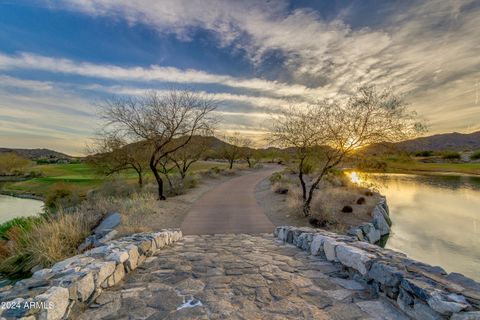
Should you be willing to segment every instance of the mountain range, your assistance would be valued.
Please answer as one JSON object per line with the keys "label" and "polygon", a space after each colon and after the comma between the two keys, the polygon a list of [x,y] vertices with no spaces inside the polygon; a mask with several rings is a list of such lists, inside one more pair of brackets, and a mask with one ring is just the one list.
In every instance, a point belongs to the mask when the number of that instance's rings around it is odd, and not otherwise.
{"label": "mountain range", "polygon": [[[396,149],[409,152],[424,151],[453,151],[476,150],[480,150],[480,131],[464,134],[455,132],[451,133],[439,134],[418,138],[401,142],[394,144],[388,144]],[[63,153],[48,149],[22,149],[0,148],[0,154],[5,153],[12,152],[30,160],[49,159],[72,159],[75,158]],[[210,146],[210,149],[218,150],[228,143],[217,138],[213,137],[194,137],[193,142],[197,139],[206,139],[206,144]],[[261,149],[266,152],[275,148]]]}

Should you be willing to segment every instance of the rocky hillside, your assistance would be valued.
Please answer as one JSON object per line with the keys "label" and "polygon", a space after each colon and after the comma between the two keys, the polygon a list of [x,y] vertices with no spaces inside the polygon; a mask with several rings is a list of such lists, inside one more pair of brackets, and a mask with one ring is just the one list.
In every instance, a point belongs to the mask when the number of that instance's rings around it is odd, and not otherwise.
{"label": "rocky hillside", "polygon": [[5,153],[14,153],[22,157],[35,161],[42,159],[66,159],[70,160],[74,157],[52,150],[43,148],[41,149],[20,149],[4,148],[0,148],[0,154]]}
{"label": "rocky hillside", "polygon": [[476,150],[480,149],[480,131],[468,134],[464,134],[455,132],[453,133],[439,134],[415,139],[402,142],[397,144],[397,148],[411,152],[425,150],[436,151],[455,151]]}

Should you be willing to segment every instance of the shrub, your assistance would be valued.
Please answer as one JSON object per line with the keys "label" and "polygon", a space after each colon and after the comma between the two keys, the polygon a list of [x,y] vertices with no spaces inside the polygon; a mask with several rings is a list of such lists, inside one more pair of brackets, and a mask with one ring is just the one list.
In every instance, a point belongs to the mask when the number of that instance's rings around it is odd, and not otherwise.
{"label": "shrub", "polygon": [[433,151],[427,150],[423,150],[425,151],[419,151],[415,153],[415,156],[418,157],[430,157],[434,155]]}
{"label": "shrub", "polygon": [[475,152],[471,155],[470,159],[473,160],[479,160],[480,158],[480,150]]}
{"label": "shrub", "polygon": [[56,262],[76,254],[78,247],[89,234],[91,230],[99,221],[99,216],[91,212],[77,212],[73,214],[68,214],[61,212],[37,224],[33,224],[29,230],[21,229],[17,226],[9,229],[7,235],[10,239],[7,245],[3,247],[3,254],[7,251],[8,255],[0,263],[0,272],[12,275],[16,275],[28,273],[34,266],[49,267]]}
{"label": "shrub", "polygon": [[269,181],[273,184],[277,182],[278,182],[282,181],[283,177],[283,174],[280,172],[275,172],[269,177]]}
{"label": "shrub", "polygon": [[45,207],[49,208],[72,207],[80,203],[80,197],[78,193],[73,186],[62,183],[55,183],[49,190],[46,195],[45,203]]}
{"label": "shrub", "polygon": [[301,213],[303,208],[303,204],[302,193],[301,187],[297,185],[292,185],[287,194],[287,206],[295,212]]}
{"label": "shrub", "polygon": [[31,229],[33,225],[41,222],[43,218],[35,216],[30,216],[32,217],[18,217],[5,222],[2,224],[0,224],[0,238],[4,239],[5,240],[10,240],[8,237],[8,232],[12,227],[16,227],[23,230],[27,231]]}
{"label": "shrub", "polygon": [[461,155],[457,152],[449,152],[442,155],[442,158],[446,160],[457,160],[461,159]]}

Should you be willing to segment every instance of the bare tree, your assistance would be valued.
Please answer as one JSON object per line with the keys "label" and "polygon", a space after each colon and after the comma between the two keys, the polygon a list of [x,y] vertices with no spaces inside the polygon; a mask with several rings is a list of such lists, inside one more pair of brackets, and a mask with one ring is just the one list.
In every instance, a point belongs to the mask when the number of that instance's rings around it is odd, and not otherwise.
{"label": "bare tree", "polygon": [[[198,93],[184,90],[171,90],[163,94],[153,91],[148,92],[138,97],[115,97],[106,101],[101,107],[101,114],[106,123],[103,129],[129,141],[144,141],[151,146],[149,161],[149,166],[154,175],[158,185],[158,196],[160,200],[165,200],[162,175],[159,171],[160,162],[176,151],[186,146],[191,140],[193,136],[210,133],[213,126],[216,122],[213,113],[217,106],[216,102]],[[184,138],[181,143],[174,143],[180,138]]]}
{"label": "bare tree", "polygon": [[101,173],[108,176],[123,171],[132,169],[138,174],[138,183],[141,188],[143,185],[143,178],[146,168],[148,168],[148,146],[144,143],[139,143],[129,144],[123,139],[114,135],[110,135],[107,133],[101,133],[93,140],[93,144],[87,147],[87,153],[91,155],[87,158],[87,162],[94,166]]}
{"label": "bare tree", "polygon": [[[205,154],[209,147],[207,140],[200,137],[193,137],[191,142],[184,147],[170,154],[168,158],[174,165],[182,180],[184,180],[189,169],[190,169],[191,165],[200,160],[203,155]],[[181,140],[177,143],[183,143]]]}
{"label": "bare tree", "polygon": [[252,147],[253,145],[253,141],[249,138],[242,138],[239,142],[241,146],[241,154],[245,159],[247,162],[249,168],[251,168],[255,166],[259,159],[259,154],[257,150]]}
{"label": "bare tree", "polygon": [[[310,206],[314,192],[327,172],[341,163],[345,158],[356,150],[371,144],[386,142],[395,142],[407,139],[415,135],[425,128],[416,119],[416,114],[408,112],[406,104],[389,90],[379,92],[372,86],[360,87],[357,92],[346,101],[328,100],[305,106],[291,107],[283,113],[275,118],[272,133],[272,141],[283,147],[294,147],[296,151],[298,160],[298,175],[302,189],[303,207],[304,216],[310,216]],[[316,169],[310,181],[305,178],[306,171],[313,161],[316,165]]]}
{"label": "bare tree", "polygon": [[241,148],[242,141],[242,137],[241,139],[240,133],[236,132],[232,135],[228,136],[224,136],[223,140],[226,142],[221,148],[220,153],[223,158],[228,161],[229,165],[229,169],[232,169],[235,161],[241,157],[242,147]]}

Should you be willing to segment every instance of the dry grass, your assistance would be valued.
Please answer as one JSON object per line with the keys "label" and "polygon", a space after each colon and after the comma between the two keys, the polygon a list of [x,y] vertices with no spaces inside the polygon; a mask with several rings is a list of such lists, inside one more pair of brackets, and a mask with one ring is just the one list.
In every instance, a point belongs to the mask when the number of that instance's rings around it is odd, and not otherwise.
{"label": "dry grass", "polygon": [[[375,197],[371,197],[365,196],[364,189],[353,186],[345,186],[341,187],[331,187],[318,191],[312,202],[312,217],[317,219],[321,224],[334,229],[336,228],[345,229],[352,225],[356,225],[371,219],[371,212],[378,199]],[[342,212],[342,210],[345,206],[350,206],[354,212]],[[365,203],[361,204],[357,204],[357,200],[362,197],[365,199]]]}
{"label": "dry grass", "polygon": [[10,240],[4,244],[2,251],[4,258],[0,263],[0,271],[7,274],[21,274],[28,273],[34,266],[48,267],[59,261],[69,257],[77,253],[77,248],[90,233],[91,229],[98,223],[100,216],[90,211],[84,211],[79,208],[73,213],[66,213],[61,211],[53,217],[46,218],[43,222],[33,226],[27,231],[17,227],[11,228],[7,233]]}
{"label": "dry grass", "polygon": [[302,211],[303,206],[302,191],[300,186],[292,185],[291,185],[287,194],[287,205],[292,211],[301,213]]}

